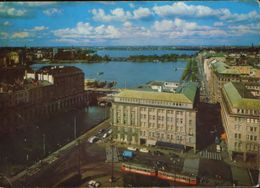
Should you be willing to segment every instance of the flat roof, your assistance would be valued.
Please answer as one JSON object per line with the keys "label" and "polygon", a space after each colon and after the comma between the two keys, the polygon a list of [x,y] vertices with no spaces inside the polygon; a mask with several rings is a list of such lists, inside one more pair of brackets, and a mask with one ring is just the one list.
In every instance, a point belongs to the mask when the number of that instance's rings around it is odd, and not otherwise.
{"label": "flat roof", "polygon": [[246,87],[241,83],[236,83],[230,82],[226,84],[225,84],[223,88],[224,92],[225,90],[226,95],[231,103],[232,106],[236,108],[244,109],[259,110],[260,108],[260,100],[252,95]]}
{"label": "flat roof", "polygon": [[192,103],[194,102],[196,94],[198,84],[194,82],[190,82],[188,83],[184,83],[184,84],[180,86],[177,93],[171,93],[154,91],[140,90],[142,89],[137,90],[131,89],[133,90],[128,89],[124,90],[115,96],[117,97],[130,98],[141,99],[156,100],[173,102]]}

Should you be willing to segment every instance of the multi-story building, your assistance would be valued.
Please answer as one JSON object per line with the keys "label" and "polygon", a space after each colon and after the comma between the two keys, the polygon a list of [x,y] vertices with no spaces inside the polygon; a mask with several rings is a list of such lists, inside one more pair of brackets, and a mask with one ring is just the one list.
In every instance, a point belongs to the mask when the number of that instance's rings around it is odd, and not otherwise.
{"label": "multi-story building", "polygon": [[112,113],[113,139],[119,142],[123,142],[128,144],[147,145],[156,145],[184,148],[182,149],[192,148],[196,151],[196,105],[199,99],[198,89],[197,88],[198,84],[193,82],[185,83],[176,89],[175,93],[160,92],[156,91],[132,90],[124,90],[115,96],[112,105]]}
{"label": "multi-story building", "polygon": [[73,107],[84,105],[85,100],[84,93],[84,73],[78,68],[70,66],[66,67],[62,66],[46,66],[35,72],[26,72],[23,80],[19,80],[12,84],[2,84],[0,87],[0,107],[1,114],[0,118],[1,124],[0,130],[7,130],[7,131],[21,127],[25,125],[29,126],[33,124],[33,122],[41,119],[50,117],[55,114]]}
{"label": "multi-story building", "polygon": [[245,160],[249,157],[255,157],[255,160],[258,153],[258,149],[260,141],[260,126],[259,122],[260,108],[260,101],[258,97],[253,96],[251,92],[245,87],[243,83],[239,83],[229,82],[223,86],[223,88],[221,91],[222,95],[221,106],[221,113],[223,125],[227,136],[227,141],[228,151],[232,159],[234,155],[240,154],[243,155],[243,159]]}
{"label": "multi-story building", "polygon": [[251,66],[230,66],[225,63],[224,62],[214,58],[210,60],[212,61],[204,61],[204,72],[205,72],[208,84],[209,85],[210,97],[213,103],[220,102],[221,98],[221,89],[225,83],[232,82],[241,82],[246,84],[259,83],[260,81],[260,70],[256,69]]}

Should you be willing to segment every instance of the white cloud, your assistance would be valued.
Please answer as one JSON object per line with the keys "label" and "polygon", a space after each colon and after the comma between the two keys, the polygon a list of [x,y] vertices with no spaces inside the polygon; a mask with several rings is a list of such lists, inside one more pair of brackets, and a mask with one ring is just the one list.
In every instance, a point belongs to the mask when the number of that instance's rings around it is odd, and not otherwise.
{"label": "white cloud", "polygon": [[214,22],[213,26],[219,27],[217,26],[223,26],[225,24],[222,22]]}
{"label": "white cloud", "polygon": [[224,20],[233,21],[240,21],[255,20],[260,20],[260,13],[255,11],[252,11],[246,14],[241,14],[233,13],[235,14],[227,13],[224,15],[220,16],[220,19]]}
{"label": "white cloud", "polygon": [[176,15],[181,16],[189,16],[202,17],[213,16],[218,18],[222,20],[239,21],[245,21],[251,19],[260,20],[260,16],[259,12],[253,11],[246,13],[243,14],[231,13],[229,9],[225,8],[215,9],[213,9],[207,6],[201,5],[187,5],[186,3],[182,2],[176,2],[171,5],[155,6],[152,8],[154,12],[158,15],[163,17],[176,16]]}
{"label": "white cloud", "polygon": [[135,8],[135,5],[133,3],[129,3],[129,7],[131,8]]}
{"label": "white cloud", "polygon": [[200,5],[194,6],[196,5],[187,5],[186,3],[182,2],[176,2],[171,5],[155,6],[153,8],[154,12],[160,16],[164,16],[179,15],[191,15],[199,17],[208,16],[214,15],[215,10],[214,10],[209,7]]}
{"label": "white cloud", "polygon": [[62,14],[62,10],[55,8],[49,8],[51,9],[47,9],[43,11],[44,14],[48,16],[50,16]]}
{"label": "white cloud", "polygon": [[36,26],[31,30],[38,31],[47,30],[48,28],[49,27],[41,26]]}
{"label": "white cloud", "polygon": [[157,31],[163,31],[176,30],[180,31],[187,30],[195,30],[208,29],[211,27],[205,26],[200,26],[195,22],[188,22],[184,20],[177,18],[176,17],[174,21],[170,20],[155,21],[153,28]]}
{"label": "white cloud", "polygon": [[155,35],[165,37],[177,39],[176,38],[190,37],[195,38],[199,36],[200,37],[222,36],[226,36],[227,34],[224,30],[216,29],[212,27],[201,25],[199,25],[195,22],[188,22],[188,21],[177,18],[173,19],[175,20],[167,20],[155,21],[152,27],[156,32]]}
{"label": "white cloud", "polygon": [[9,33],[4,32],[0,32],[0,38],[3,39],[7,39],[9,35],[7,34]]}
{"label": "white cloud", "polygon": [[240,36],[246,34],[258,34],[260,38],[259,32],[260,28],[260,23],[256,23],[258,24],[254,24],[238,25],[229,25],[228,28],[229,29],[228,32],[233,35],[238,36]]}
{"label": "white cloud", "polygon": [[131,27],[132,25],[132,23],[127,21],[125,22],[124,22],[123,26],[126,27]]}
{"label": "white cloud", "polygon": [[35,7],[40,6],[44,6],[54,4],[57,2],[15,2],[15,4],[23,5],[28,6]]}
{"label": "white cloud", "polygon": [[143,19],[147,18],[152,15],[152,12],[147,8],[139,7],[141,8],[136,9],[131,12],[129,11],[125,11],[124,9],[120,8],[118,8],[111,10],[109,14],[106,14],[104,10],[102,9],[92,9],[91,12],[93,15],[93,19],[97,21],[107,22],[114,21],[120,21],[124,22],[128,20],[133,20]]}
{"label": "white cloud", "polygon": [[26,16],[27,11],[23,9],[17,9],[12,7],[6,6],[4,5],[6,4],[1,3],[0,6],[0,17],[17,17]]}
{"label": "white cloud", "polygon": [[120,35],[120,33],[118,29],[111,25],[105,26],[106,25],[102,25],[95,27],[91,26],[89,23],[79,22],[78,22],[75,28],[68,28],[55,30],[53,31],[54,35],[60,38],[73,39],[111,39],[118,38]]}
{"label": "white cloud", "polygon": [[141,19],[150,17],[152,15],[152,11],[151,13],[150,9],[141,7],[133,11],[133,18],[136,19]]}
{"label": "white cloud", "polygon": [[15,32],[14,34],[13,32],[12,38],[25,38],[29,37],[29,33],[27,32]]}
{"label": "white cloud", "polygon": [[94,9],[90,12],[93,14],[93,19],[97,21],[107,22],[114,21],[125,21],[129,18],[132,17],[131,13],[129,11],[125,11],[121,8],[117,8],[110,11],[110,14],[106,14],[104,10],[102,9]]}

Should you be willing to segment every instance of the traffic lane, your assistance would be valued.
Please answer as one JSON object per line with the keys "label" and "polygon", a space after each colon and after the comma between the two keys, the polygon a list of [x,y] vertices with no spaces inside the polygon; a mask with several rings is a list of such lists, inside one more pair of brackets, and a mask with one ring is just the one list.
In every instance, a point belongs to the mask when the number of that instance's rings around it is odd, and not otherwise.
{"label": "traffic lane", "polygon": [[[180,171],[182,170],[183,166],[184,159],[175,154],[165,154],[161,152],[160,151],[160,155],[156,154],[153,153],[160,150],[153,149],[155,150],[148,153],[145,153],[138,151],[133,152],[135,153],[134,157],[131,159],[126,159],[122,161],[137,163],[138,164],[143,164],[151,167],[154,168],[165,170],[169,170]],[[121,148],[120,150],[121,156],[124,149]]]}
{"label": "traffic lane", "polygon": [[[80,147],[81,149],[79,150],[87,152],[85,154],[81,152],[81,162],[87,164],[95,162],[99,160],[104,161],[104,150],[103,152],[97,151],[95,145],[93,145],[89,144],[86,140],[90,137],[97,133],[100,129],[104,128],[105,129],[109,129],[110,125],[109,126],[109,121],[105,121],[105,122],[100,125],[102,126],[98,126],[88,132],[80,138],[77,140],[81,141],[77,143],[81,145],[79,146],[75,145],[66,150],[62,150],[58,155],[58,159],[53,163],[49,164],[45,163],[42,163],[41,166],[40,170],[34,169],[38,171],[36,173],[31,175],[31,176],[27,173],[25,173],[25,175],[21,180],[14,184],[20,186],[24,185],[47,186],[52,186],[57,180],[58,176],[57,176],[51,172],[53,172],[57,173],[61,175],[67,173],[66,170],[68,171],[78,169],[75,167],[78,163],[74,161],[78,161],[76,156],[80,156],[76,153],[78,153],[78,148]],[[83,145],[84,145],[83,150],[82,147]],[[87,160],[84,159],[89,159]]]}
{"label": "traffic lane", "polygon": [[61,157],[58,162],[49,168],[34,176],[27,180],[27,185],[34,186],[54,186],[57,182],[61,182],[64,179],[72,174],[77,173],[79,169],[79,164],[80,166],[80,170],[83,174],[85,170],[90,170],[91,167],[94,163],[98,170],[98,166],[102,166],[104,164],[105,158],[105,152],[104,148],[98,146],[98,144],[90,144],[87,142],[83,143],[79,146],[80,147],[75,148],[70,152],[66,155]]}

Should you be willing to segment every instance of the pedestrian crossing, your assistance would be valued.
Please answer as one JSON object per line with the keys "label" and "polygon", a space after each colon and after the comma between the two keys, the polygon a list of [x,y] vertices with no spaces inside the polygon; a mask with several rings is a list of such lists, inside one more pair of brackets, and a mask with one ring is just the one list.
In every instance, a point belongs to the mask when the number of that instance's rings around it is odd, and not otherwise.
{"label": "pedestrian crossing", "polygon": [[199,153],[200,157],[214,160],[222,160],[222,157],[220,153],[212,152],[204,151],[202,151]]}

